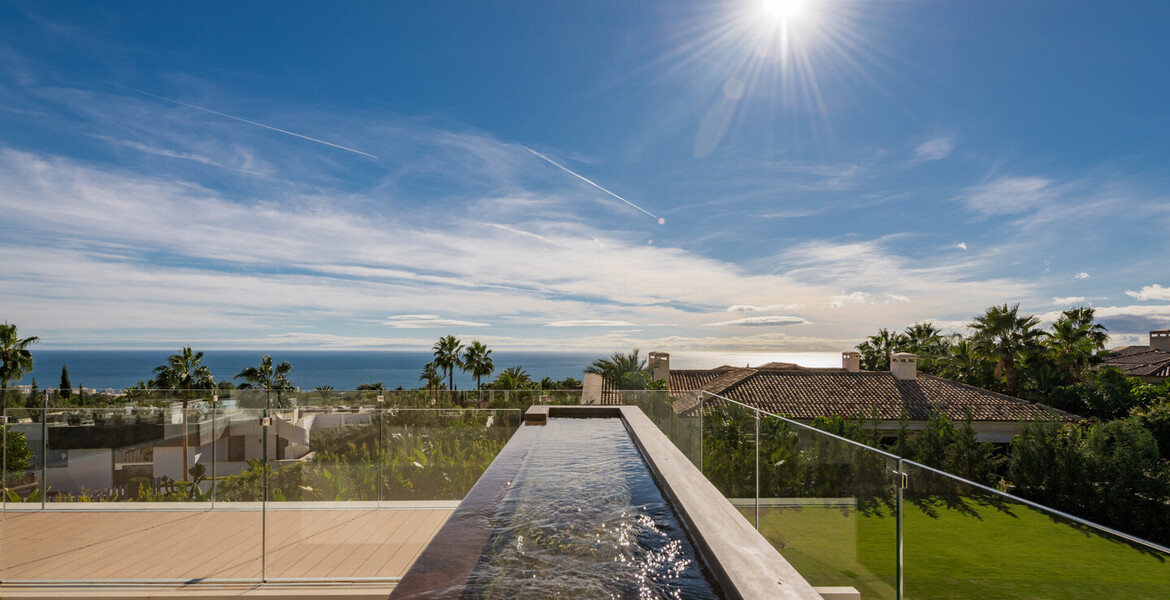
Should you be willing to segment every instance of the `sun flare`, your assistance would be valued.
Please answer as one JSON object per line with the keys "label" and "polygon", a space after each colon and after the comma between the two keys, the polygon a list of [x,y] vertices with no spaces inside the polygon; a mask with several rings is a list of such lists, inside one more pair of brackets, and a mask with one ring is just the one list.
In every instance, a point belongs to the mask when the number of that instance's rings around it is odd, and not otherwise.
{"label": "sun flare", "polygon": [[761,0],[759,5],[760,11],[765,17],[775,20],[785,21],[797,17],[806,1],[802,0]]}

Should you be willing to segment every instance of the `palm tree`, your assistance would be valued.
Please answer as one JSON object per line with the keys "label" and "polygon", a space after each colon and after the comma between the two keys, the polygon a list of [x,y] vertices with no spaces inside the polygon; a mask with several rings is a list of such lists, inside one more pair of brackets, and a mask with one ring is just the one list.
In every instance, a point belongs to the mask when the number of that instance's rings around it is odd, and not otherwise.
{"label": "palm tree", "polygon": [[7,388],[10,382],[18,381],[33,369],[33,357],[27,347],[40,340],[36,336],[20,339],[16,325],[5,322],[0,327],[0,368],[0,416],[6,415],[7,399]]}
{"label": "palm tree", "polygon": [[875,371],[885,371],[890,369],[890,355],[901,350],[906,343],[905,335],[891,332],[885,328],[880,328],[877,335],[871,336],[856,347],[861,354],[861,367],[866,370]]}
{"label": "palm tree", "polygon": [[492,351],[476,339],[466,348],[462,357],[462,370],[471,374],[475,379],[477,390],[480,386],[482,377],[490,376],[494,370],[494,366],[491,356]]}
{"label": "palm tree", "polygon": [[1094,322],[1094,308],[1082,306],[1064,311],[1061,316],[1053,325],[1053,332],[1046,335],[1045,344],[1050,350],[1058,368],[1064,376],[1066,385],[1078,380],[1088,367],[1100,359],[1100,353],[1108,339],[1108,331],[1103,325]]}
{"label": "palm tree", "polygon": [[246,383],[240,384],[239,389],[263,389],[266,394],[266,405],[270,397],[270,393],[274,390],[278,392],[277,402],[278,406],[282,405],[282,391],[296,389],[287,377],[294,369],[289,362],[285,361],[274,367],[271,355],[263,355],[259,366],[246,368],[236,375],[234,379],[244,379]]}
{"label": "palm tree", "polygon": [[460,359],[460,354],[463,348],[461,341],[452,335],[448,335],[441,338],[434,344],[433,349],[436,365],[443,370],[444,375],[448,377],[448,388],[454,391],[453,380],[453,373],[456,368],[461,366]]}
{"label": "palm tree", "polygon": [[941,367],[939,374],[943,377],[978,387],[988,387],[994,380],[994,369],[990,362],[978,352],[974,344],[966,339],[960,339],[949,347],[948,353]]}
{"label": "palm tree", "polygon": [[432,361],[425,364],[423,373],[420,375],[419,380],[427,382],[425,387],[429,396],[431,392],[442,388],[443,383],[443,377],[439,372],[436,362]]}
{"label": "palm tree", "polygon": [[918,357],[918,369],[925,373],[934,374],[940,369],[940,363],[946,358],[954,336],[943,335],[942,331],[931,322],[923,322],[907,327],[901,336],[902,340],[900,350],[913,353]]}
{"label": "palm tree", "polygon": [[327,405],[334,394],[334,387],[326,385],[327,386],[318,386],[313,389],[319,395],[322,405]]}
{"label": "palm tree", "polygon": [[521,366],[514,366],[501,371],[492,385],[493,389],[504,390],[515,390],[528,389],[533,387],[533,383],[529,374]]}
{"label": "palm tree", "polygon": [[1026,354],[1035,350],[1043,333],[1035,328],[1039,321],[1032,315],[1018,315],[1019,303],[1010,308],[1006,305],[989,307],[983,315],[977,316],[968,326],[975,331],[972,339],[977,350],[985,356],[996,361],[996,377],[1003,376],[1005,381],[1005,392],[1009,395],[1016,395],[1018,391],[1016,366],[1016,360]]}
{"label": "palm tree", "polygon": [[187,414],[189,396],[192,389],[214,389],[214,380],[209,368],[201,363],[203,352],[193,352],[190,346],[181,348],[180,353],[169,355],[166,364],[153,369],[155,376],[151,383],[152,387],[174,390],[182,390],[183,448],[183,480],[188,481],[189,453],[188,426]]}
{"label": "palm tree", "polygon": [[615,389],[639,390],[645,388],[650,379],[650,375],[645,360],[638,357],[639,351],[636,347],[630,354],[615,352],[608,358],[597,359],[585,369],[585,373],[598,374]]}

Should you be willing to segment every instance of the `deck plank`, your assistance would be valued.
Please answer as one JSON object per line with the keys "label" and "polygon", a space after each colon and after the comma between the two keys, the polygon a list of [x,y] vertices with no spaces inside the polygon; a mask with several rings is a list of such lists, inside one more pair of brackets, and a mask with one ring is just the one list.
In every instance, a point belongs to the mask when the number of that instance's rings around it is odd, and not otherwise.
{"label": "deck plank", "polygon": [[[45,511],[5,514],[1,575],[5,582],[36,581],[71,581],[253,579],[260,578],[261,513],[248,510],[183,510],[133,511],[120,509],[107,511]],[[438,509],[300,510],[268,510],[268,578],[303,578],[342,579],[358,577],[401,577],[453,510],[447,508]]]}

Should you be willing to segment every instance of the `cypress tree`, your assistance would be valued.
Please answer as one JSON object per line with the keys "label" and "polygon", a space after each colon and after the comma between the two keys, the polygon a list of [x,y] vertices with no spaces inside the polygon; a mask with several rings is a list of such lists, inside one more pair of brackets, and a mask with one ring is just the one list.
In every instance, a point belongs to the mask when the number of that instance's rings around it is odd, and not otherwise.
{"label": "cypress tree", "polygon": [[66,367],[63,363],[59,391],[60,397],[67,400],[71,397],[72,389]]}
{"label": "cypress tree", "polygon": [[30,392],[25,403],[26,408],[34,409],[40,407],[39,398],[39,394],[40,394],[35,376],[32,378]]}

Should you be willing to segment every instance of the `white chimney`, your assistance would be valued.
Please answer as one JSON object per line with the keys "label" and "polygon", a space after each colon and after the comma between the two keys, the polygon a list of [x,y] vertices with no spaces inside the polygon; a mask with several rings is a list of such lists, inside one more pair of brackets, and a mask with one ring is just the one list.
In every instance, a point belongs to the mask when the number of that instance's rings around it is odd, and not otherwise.
{"label": "white chimney", "polygon": [[861,356],[859,352],[855,351],[847,351],[842,353],[842,367],[849,372],[860,372],[860,360]]}
{"label": "white chimney", "polygon": [[1170,352],[1170,329],[1158,330],[1150,331],[1149,347],[1155,350],[1159,350],[1163,352]]}
{"label": "white chimney", "polygon": [[584,405],[592,405],[601,404],[604,385],[604,381],[601,375],[596,373],[584,373],[582,394],[580,403]]}
{"label": "white chimney", "polygon": [[670,365],[670,357],[669,353],[661,352],[650,352],[648,361],[651,371],[651,376],[653,380],[665,380],[669,385]]}
{"label": "white chimney", "polygon": [[890,359],[891,371],[894,377],[899,380],[905,380],[912,381],[916,379],[917,356],[912,353],[901,352],[892,354]]}

